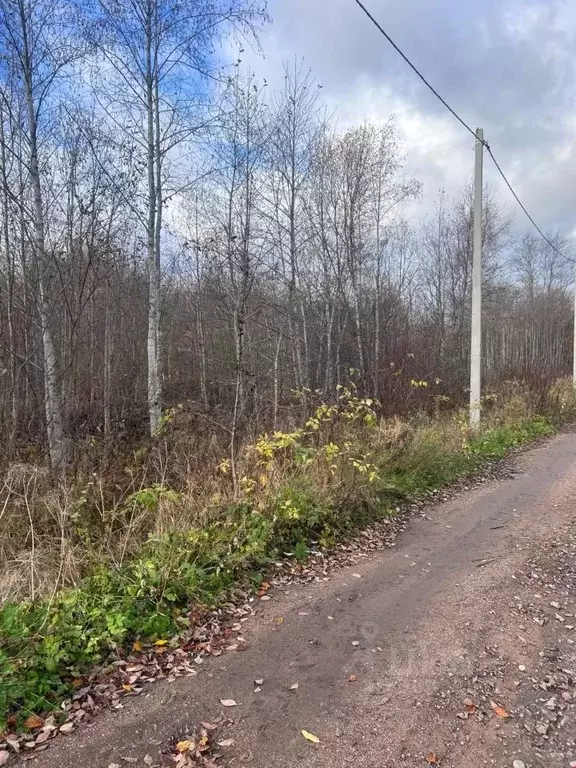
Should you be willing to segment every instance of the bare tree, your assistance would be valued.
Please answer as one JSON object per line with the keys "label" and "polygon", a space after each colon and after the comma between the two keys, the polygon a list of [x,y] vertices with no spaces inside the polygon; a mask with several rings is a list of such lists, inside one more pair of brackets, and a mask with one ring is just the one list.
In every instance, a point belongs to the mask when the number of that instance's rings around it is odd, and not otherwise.
{"label": "bare tree", "polygon": [[50,256],[47,249],[44,192],[43,183],[47,178],[47,158],[46,135],[54,106],[51,100],[63,79],[70,76],[72,65],[84,51],[71,21],[75,15],[75,8],[65,0],[49,0],[32,4],[22,0],[0,0],[0,41],[9,73],[14,75],[13,82],[19,84],[17,97],[22,103],[23,118],[20,128],[22,137],[21,160],[28,178],[30,222],[31,230],[30,238],[37,277],[37,302],[41,328],[44,376],[44,397],[47,438],[52,466],[57,471],[66,464],[67,453],[57,351],[53,335],[51,298],[46,291],[50,268]]}
{"label": "bare tree", "polygon": [[[153,435],[159,427],[162,408],[161,297],[162,260],[161,249],[164,213],[167,200],[189,185],[173,170],[177,153],[181,165],[183,146],[214,120],[204,87],[206,79],[215,76],[210,71],[210,52],[215,40],[231,28],[243,33],[252,33],[254,24],[264,19],[264,10],[251,0],[201,0],[193,5],[175,4],[169,0],[136,0],[120,5],[112,0],[98,0],[98,16],[104,20],[105,32],[97,38],[99,50],[112,74],[98,80],[96,92],[99,103],[115,126],[125,134],[141,159],[144,192],[141,204],[134,206],[145,232],[148,276],[148,322],[147,345],[148,367],[148,402],[150,431]],[[185,169],[190,173],[190,164],[184,163]]]}

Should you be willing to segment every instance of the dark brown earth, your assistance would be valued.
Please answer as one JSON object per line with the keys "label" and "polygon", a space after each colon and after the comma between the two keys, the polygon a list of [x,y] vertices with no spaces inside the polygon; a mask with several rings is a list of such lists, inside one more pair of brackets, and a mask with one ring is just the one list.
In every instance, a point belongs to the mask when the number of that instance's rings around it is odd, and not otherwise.
{"label": "dark brown earth", "polygon": [[[270,600],[257,603],[257,616],[246,623],[243,632],[249,649],[204,661],[197,677],[157,683],[137,699],[126,699],[123,710],[102,714],[90,725],[58,740],[31,761],[38,768],[107,768],[111,765],[167,765],[166,748],[196,729],[200,721],[215,721],[223,710],[220,699],[234,699],[238,706],[224,710],[231,720],[218,735],[219,741],[233,739],[233,744],[220,749],[217,765],[260,768],[329,767],[383,768],[437,764],[448,767],[507,766],[518,768],[567,768],[576,757],[576,434],[564,434],[518,457],[515,475],[455,494],[448,502],[430,507],[410,522],[393,549],[370,554],[360,563],[329,575],[329,580],[269,592]],[[303,739],[302,728],[321,739],[317,745]]]}

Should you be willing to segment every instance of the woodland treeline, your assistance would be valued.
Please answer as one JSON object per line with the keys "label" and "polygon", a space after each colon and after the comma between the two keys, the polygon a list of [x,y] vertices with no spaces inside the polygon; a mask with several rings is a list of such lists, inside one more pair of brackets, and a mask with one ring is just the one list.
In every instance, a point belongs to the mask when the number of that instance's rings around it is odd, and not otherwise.
{"label": "woodland treeline", "polygon": [[[124,440],[159,430],[165,410],[184,403],[210,431],[221,431],[234,444],[247,429],[270,429],[289,420],[296,390],[319,391],[324,398],[334,398],[337,385],[353,378],[360,390],[378,398],[388,414],[466,400],[472,243],[470,188],[454,198],[438,195],[433,213],[419,221],[408,215],[417,197],[432,194],[403,172],[403,143],[392,117],[384,126],[363,124],[343,131],[324,109],[321,90],[303,62],[288,63],[283,82],[275,89],[224,56],[230,46],[256,45],[258,30],[267,22],[265,9],[250,0],[199,0],[181,4],[165,0],[93,0],[80,6],[63,0],[0,0],[0,411],[2,451],[10,458],[45,452],[55,467],[64,466],[85,439]],[[484,374],[490,385],[506,379],[537,379],[563,374],[571,367],[571,265],[535,235],[519,233],[498,199],[487,189],[484,216]],[[555,245],[564,246],[561,234],[551,233]]]}

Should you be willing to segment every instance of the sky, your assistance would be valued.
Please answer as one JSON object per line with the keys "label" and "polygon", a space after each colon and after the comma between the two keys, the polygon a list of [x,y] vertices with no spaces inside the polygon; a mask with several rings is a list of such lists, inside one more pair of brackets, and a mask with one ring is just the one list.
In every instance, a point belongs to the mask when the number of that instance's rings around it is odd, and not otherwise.
{"label": "sky", "polygon": [[[472,128],[482,127],[493,152],[522,200],[542,228],[576,235],[576,0],[364,0],[365,4],[399,46],[441,94]],[[302,56],[323,88],[324,101],[343,127],[368,121],[379,123],[395,114],[405,157],[404,171],[423,182],[422,211],[431,210],[440,189],[452,195],[472,178],[474,139],[423,85],[352,0],[268,0],[272,23],[261,34],[261,53],[246,51],[243,58],[272,84],[281,80],[283,63]],[[514,215],[519,229],[530,228],[486,156],[485,179]]]}

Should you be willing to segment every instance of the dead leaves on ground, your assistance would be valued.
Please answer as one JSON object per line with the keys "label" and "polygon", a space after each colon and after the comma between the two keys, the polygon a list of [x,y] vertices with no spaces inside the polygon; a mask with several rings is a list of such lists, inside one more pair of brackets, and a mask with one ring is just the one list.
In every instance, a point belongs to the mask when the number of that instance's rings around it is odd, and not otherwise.
{"label": "dead leaves on ground", "polygon": [[495,714],[499,717],[506,720],[510,718],[511,716],[505,709],[493,701],[491,700],[490,705]]}
{"label": "dead leaves on ground", "polygon": [[321,743],[320,742],[320,740],[315,734],[311,733],[304,729],[302,729],[301,733],[304,738],[309,741],[315,744]]}
{"label": "dead leaves on ground", "polygon": [[188,614],[190,629],[172,642],[162,638],[147,646],[139,639],[133,643],[131,653],[111,659],[107,666],[93,671],[90,675],[72,681],[73,693],[62,704],[60,709],[43,717],[31,712],[23,724],[28,732],[16,734],[16,718],[9,726],[15,730],[0,739],[0,766],[5,765],[12,754],[19,754],[25,759],[46,748],[58,734],[71,734],[82,724],[90,722],[97,713],[104,709],[121,709],[125,698],[139,695],[147,685],[160,679],[171,683],[179,678],[196,676],[198,667],[206,656],[220,656],[227,650],[245,650],[247,646],[241,635],[243,622],[255,612],[248,602],[248,594],[243,594],[244,601],[235,606],[229,604],[226,608],[212,611],[193,611]]}
{"label": "dead leaves on ground", "polygon": [[[463,702],[465,709],[463,712],[458,713],[457,717],[462,720],[465,720],[474,715],[477,714],[481,720],[485,717],[486,713],[481,710],[470,698],[466,698]],[[512,716],[502,706],[491,700],[490,703],[490,707],[496,717],[506,720],[510,719]]]}
{"label": "dead leaves on ground", "polygon": [[234,740],[230,738],[216,741],[216,733],[219,727],[228,721],[223,715],[221,720],[215,723],[202,722],[196,732],[177,742],[171,751],[169,758],[178,768],[218,768],[219,761],[222,755],[217,748],[225,749],[233,744]]}
{"label": "dead leaves on ground", "polygon": [[[134,640],[130,655],[119,655],[105,667],[93,670],[91,674],[73,681],[74,692],[57,712],[47,715],[43,725],[24,734],[7,733],[0,742],[0,766],[5,765],[10,755],[19,753],[26,759],[47,748],[51,740],[58,734],[71,734],[82,724],[91,722],[96,714],[103,709],[122,709],[125,697],[139,695],[148,684],[160,679],[173,682],[178,678],[195,676],[204,656],[218,656],[228,650],[243,651],[248,647],[238,634],[241,630],[241,623],[254,614],[250,594],[236,589],[230,604],[216,611],[191,611],[187,616],[191,628],[172,641],[161,640],[158,644],[147,646],[139,639]],[[291,558],[277,563],[274,578],[261,583],[257,593],[260,600],[272,600],[268,593],[273,586],[281,588],[289,584],[329,581],[328,573],[355,564],[364,557],[367,551],[381,550],[392,545],[397,535],[406,525],[406,519],[399,515],[392,519],[384,521],[357,532],[356,536],[338,544],[329,552],[311,550],[313,557],[305,564],[297,563]],[[277,626],[283,625],[284,617],[279,616],[272,619]],[[9,724],[12,729],[17,725],[15,721]]]}
{"label": "dead leaves on ground", "polygon": [[259,589],[257,593],[259,598],[261,598],[266,595],[267,591],[271,588],[271,584],[269,582],[265,581],[263,582],[262,582]]}
{"label": "dead leaves on ground", "polygon": [[25,720],[23,724],[25,728],[32,729],[36,729],[41,728],[44,724],[44,720],[38,716],[34,714],[32,714]]}

